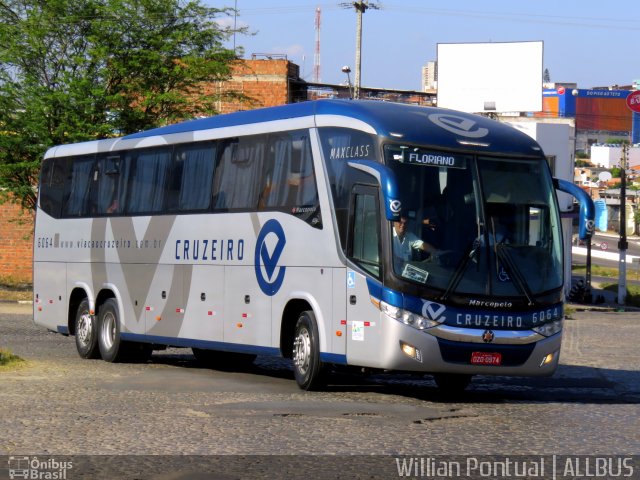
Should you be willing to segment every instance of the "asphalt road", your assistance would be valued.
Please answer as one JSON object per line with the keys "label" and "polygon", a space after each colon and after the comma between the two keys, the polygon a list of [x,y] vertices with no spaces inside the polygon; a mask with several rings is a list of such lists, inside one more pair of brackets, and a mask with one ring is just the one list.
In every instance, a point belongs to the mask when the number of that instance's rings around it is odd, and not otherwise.
{"label": "asphalt road", "polygon": [[[188,350],[172,349],[156,353],[146,364],[111,364],[98,360],[80,360],[73,339],[45,331],[33,325],[29,307],[0,303],[0,345],[28,360],[25,367],[0,372],[0,479],[3,475],[2,455],[16,458],[72,458],[76,465],[66,478],[308,478],[311,469],[315,478],[387,478],[397,456],[552,455],[640,455],[640,313],[579,312],[565,322],[561,367],[552,378],[477,377],[464,395],[454,399],[441,396],[429,376],[379,375],[368,377],[341,373],[324,392],[304,392],[298,389],[287,361],[261,357],[245,371],[215,371],[199,367]],[[640,464],[633,474],[640,478]]]}
{"label": "asphalt road", "polygon": [[[610,268],[619,268],[619,263],[618,236],[610,234],[596,233],[591,240],[592,245],[591,249],[592,265],[597,265]],[[628,248],[626,253],[628,266],[627,267],[629,277],[633,274],[637,273],[640,263],[637,262],[640,258],[640,240],[638,236],[628,237]],[[587,247],[582,245],[572,247],[573,259],[573,264],[582,264],[586,262]]]}

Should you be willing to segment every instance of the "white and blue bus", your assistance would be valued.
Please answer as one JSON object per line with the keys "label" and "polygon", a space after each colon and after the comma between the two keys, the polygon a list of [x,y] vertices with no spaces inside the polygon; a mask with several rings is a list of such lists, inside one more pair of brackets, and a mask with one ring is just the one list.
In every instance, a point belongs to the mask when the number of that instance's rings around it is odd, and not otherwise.
{"label": "white and blue bus", "polygon": [[79,356],[112,362],[148,358],[152,351],[166,346],[191,348],[196,358],[213,364],[253,361],[257,354],[291,358],[296,381],[303,390],[318,387],[333,366],[355,366],[368,369],[433,374],[440,387],[465,388],[473,374],[540,376],[553,374],[558,364],[563,322],[563,244],[556,189],[571,193],[581,201],[581,237],[590,236],[594,211],[592,202],[577,186],[553,178],[540,146],[525,134],[487,118],[448,110],[370,101],[321,100],[194,120],[123,137],[50,148],[43,161],[34,238],[34,323],[66,335],[74,335]]}

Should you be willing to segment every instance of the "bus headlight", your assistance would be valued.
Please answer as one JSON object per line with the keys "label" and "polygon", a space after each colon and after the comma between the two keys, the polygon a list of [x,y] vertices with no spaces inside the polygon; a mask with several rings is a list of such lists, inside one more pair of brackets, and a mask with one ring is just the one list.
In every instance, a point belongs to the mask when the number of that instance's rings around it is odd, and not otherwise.
{"label": "bus headlight", "polygon": [[550,336],[554,335],[562,330],[562,319],[551,322],[549,322],[537,327],[533,327],[532,330],[546,337],[550,337]]}
{"label": "bus headlight", "polygon": [[429,328],[439,325],[439,322],[434,321],[412,312],[410,312],[401,308],[390,305],[383,301],[380,301],[380,310],[388,316],[397,320],[405,324],[413,327],[419,330],[423,330]]}

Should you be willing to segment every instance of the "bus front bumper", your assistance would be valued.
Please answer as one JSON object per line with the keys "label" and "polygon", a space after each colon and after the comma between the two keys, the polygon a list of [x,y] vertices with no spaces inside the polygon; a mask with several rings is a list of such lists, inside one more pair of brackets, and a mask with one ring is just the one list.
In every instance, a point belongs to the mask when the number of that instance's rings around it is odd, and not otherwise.
{"label": "bus front bumper", "polygon": [[432,329],[419,330],[396,321],[385,322],[385,339],[383,351],[378,358],[381,367],[392,370],[421,372],[518,376],[551,376],[558,367],[562,332],[546,338],[531,330],[515,331],[432,327]]}

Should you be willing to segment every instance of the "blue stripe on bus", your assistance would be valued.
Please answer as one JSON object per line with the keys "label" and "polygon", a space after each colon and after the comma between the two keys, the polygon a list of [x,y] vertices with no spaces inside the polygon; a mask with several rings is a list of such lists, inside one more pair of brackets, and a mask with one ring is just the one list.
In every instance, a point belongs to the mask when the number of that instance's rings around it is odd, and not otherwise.
{"label": "blue stripe on bus", "polygon": [[329,363],[347,365],[347,359],[346,355],[330,353],[320,353],[320,359],[322,362]]}
{"label": "blue stripe on bus", "polygon": [[[439,321],[446,325],[464,328],[487,328],[517,330],[529,329],[553,321],[563,319],[564,304],[560,303],[545,306],[528,310],[514,310],[509,307],[492,309],[488,308],[464,308],[441,304],[435,301],[397,292],[384,286],[375,280],[367,278],[368,291],[371,296],[392,306],[400,308],[419,315],[427,315],[430,319]],[[425,314],[425,305],[428,305],[427,312]],[[497,301],[494,303],[510,303]],[[489,299],[486,303],[492,303]]]}
{"label": "blue stripe on bus", "polygon": [[[127,341],[132,341],[179,347],[189,347],[231,352],[252,354],[268,356],[281,356],[281,351],[277,348],[252,345],[246,345],[233,343],[182,338],[167,337],[130,333],[121,333],[122,340]],[[320,352],[320,358],[322,362],[347,365],[347,360],[346,355]],[[58,327],[59,330],[63,327]]]}
{"label": "blue stripe on bus", "polygon": [[59,333],[65,335],[69,335],[69,330],[67,326],[57,326],[57,333]]}
{"label": "blue stripe on bus", "polygon": [[400,308],[404,308],[403,294],[383,286],[382,284],[368,277],[367,278],[367,283],[369,294],[373,297],[383,301],[388,304]]}
{"label": "blue stripe on bus", "polygon": [[281,352],[278,348],[253,345],[248,345],[224,342],[200,340],[187,338],[180,338],[159,336],[130,333],[121,333],[122,340],[128,341],[132,341],[179,347],[186,347],[206,349],[242,353],[270,356],[281,356]]}

